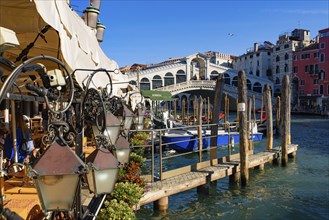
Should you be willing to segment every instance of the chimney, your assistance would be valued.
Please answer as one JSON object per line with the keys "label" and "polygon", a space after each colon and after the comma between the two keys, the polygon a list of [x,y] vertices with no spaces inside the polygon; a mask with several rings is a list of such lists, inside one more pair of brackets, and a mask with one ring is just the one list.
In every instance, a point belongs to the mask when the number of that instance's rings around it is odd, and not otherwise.
{"label": "chimney", "polygon": [[254,43],[254,52],[257,52],[258,50],[258,43]]}

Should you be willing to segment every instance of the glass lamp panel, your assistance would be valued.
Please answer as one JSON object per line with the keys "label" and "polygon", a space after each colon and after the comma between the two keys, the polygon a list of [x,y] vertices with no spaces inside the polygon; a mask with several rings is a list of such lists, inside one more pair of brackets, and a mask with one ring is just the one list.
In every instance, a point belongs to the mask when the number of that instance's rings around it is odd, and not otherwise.
{"label": "glass lamp panel", "polygon": [[38,191],[38,195],[44,210],[50,211],[53,210],[71,210],[72,208],[75,197],[79,179],[79,175],[58,175],[56,176],[39,176],[35,179],[35,183],[39,189]]}
{"label": "glass lamp panel", "polygon": [[116,116],[118,120],[122,123],[123,119],[124,121],[123,117],[124,116]]}
{"label": "glass lamp panel", "polygon": [[143,130],[143,126],[144,128],[143,124],[137,124],[137,130]]}
{"label": "glass lamp panel", "polygon": [[106,128],[104,132],[104,135],[108,137],[109,137],[109,138],[111,142],[111,143],[115,143],[120,133],[120,126],[110,126]]}
{"label": "glass lamp panel", "polygon": [[117,179],[118,170],[120,169],[116,168],[108,168],[110,169],[100,170],[94,170],[95,174],[95,178],[96,190],[95,194],[99,195],[100,194],[104,194],[104,193],[108,194],[112,192]]}
{"label": "glass lamp panel", "polygon": [[94,170],[90,170],[86,175],[89,189],[91,192],[95,193],[96,189],[95,190],[94,177]]}
{"label": "glass lamp panel", "polygon": [[131,127],[133,121],[133,117],[126,117],[125,120],[124,124],[124,128],[125,130],[129,130]]}
{"label": "glass lamp panel", "polygon": [[129,160],[130,152],[130,148],[125,148],[127,149],[116,149],[115,151],[116,157],[119,162],[123,164],[128,162]]}

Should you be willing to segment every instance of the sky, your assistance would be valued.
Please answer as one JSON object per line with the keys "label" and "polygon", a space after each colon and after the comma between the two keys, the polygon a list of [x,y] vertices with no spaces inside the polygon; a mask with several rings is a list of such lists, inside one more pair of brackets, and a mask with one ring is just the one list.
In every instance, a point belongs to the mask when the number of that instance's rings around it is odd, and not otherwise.
{"label": "sky", "polygon": [[[145,1],[139,0],[101,0],[101,5],[99,19],[106,27],[104,39],[101,47],[107,56],[117,62],[120,67],[132,65],[136,63],[145,64],[159,63],[168,59],[183,57],[199,52],[213,51],[238,56],[243,54],[257,42],[269,41],[275,44],[280,34],[289,33],[296,28],[310,30],[311,38],[317,37],[318,31],[329,27],[329,0],[257,0],[253,1],[223,0],[149,0]],[[89,0],[71,0],[71,5],[80,15],[89,4]]]}

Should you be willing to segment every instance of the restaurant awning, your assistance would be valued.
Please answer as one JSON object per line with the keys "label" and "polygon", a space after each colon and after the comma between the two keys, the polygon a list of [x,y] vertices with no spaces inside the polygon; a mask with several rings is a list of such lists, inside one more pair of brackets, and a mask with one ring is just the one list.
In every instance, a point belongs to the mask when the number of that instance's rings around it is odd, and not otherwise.
{"label": "restaurant awning", "polygon": [[171,97],[173,96],[172,95],[171,92],[167,91],[162,91],[146,90],[141,90],[141,94],[146,98],[148,98],[152,100],[153,101],[157,100],[164,101],[172,101],[176,99]]}
{"label": "restaurant awning", "polygon": [[[117,63],[113,60],[107,57],[101,48],[96,37],[96,30],[87,26],[82,18],[75,11],[71,9],[67,1],[61,0],[16,0],[14,1],[0,0],[0,26],[11,30],[15,32],[19,42],[19,46],[5,51],[4,57],[14,62],[16,58],[30,43],[34,41],[41,29],[47,24],[51,26],[43,35],[43,39],[40,38],[34,42],[34,46],[30,49],[27,55],[28,58],[41,55],[46,55],[58,58],[64,62],[69,71],[77,69],[94,69],[103,68],[112,71],[119,68]],[[113,83],[113,89],[114,95],[120,96],[120,88],[125,88],[128,84],[128,77],[121,73],[118,74],[110,73]],[[96,74],[92,84],[95,88],[108,86],[109,80],[107,74]],[[78,84],[83,88],[83,82],[90,73],[85,71],[77,71],[74,77]],[[20,62],[15,64],[19,66]]]}

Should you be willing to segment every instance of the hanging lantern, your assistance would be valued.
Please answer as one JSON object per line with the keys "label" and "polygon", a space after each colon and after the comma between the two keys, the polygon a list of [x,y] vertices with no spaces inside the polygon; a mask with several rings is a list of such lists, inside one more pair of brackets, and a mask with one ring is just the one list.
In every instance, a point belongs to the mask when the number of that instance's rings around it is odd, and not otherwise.
{"label": "hanging lantern", "polygon": [[84,15],[84,20],[87,25],[92,28],[96,28],[97,20],[98,20],[99,10],[92,5],[91,5],[89,6],[88,6],[86,10],[83,11]]}
{"label": "hanging lantern", "polygon": [[80,179],[82,172],[81,172],[85,166],[81,159],[66,145],[62,146],[55,140],[52,145],[48,148],[34,166],[32,172],[33,180],[36,186],[40,202],[43,210],[46,211],[71,211],[73,207],[75,197],[77,192]]}
{"label": "hanging lantern", "polygon": [[99,43],[103,42],[105,29],[106,29],[106,25],[105,27],[99,20],[96,25],[96,31],[97,29],[96,37]]}
{"label": "hanging lantern", "polygon": [[134,118],[133,119],[135,125],[135,129],[138,130],[142,130],[144,127],[144,111],[142,106],[140,105],[138,105],[137,109],[136,109]]}
{"label": "hanging lantern", "polygon": [[[103,135],[107,136],[112,144],[114,144],[116,141],[120,133],[121,128],[121,124],[118,118],[114,116],[111,112],[107,111],[106,114],[106,127],[103,133]],[[98,129],[96,125],[93,125],[92,127],[94,134],[95,137],[99,135],[101,133]]]}
{"label": "hanging lantern", "polygon": [[131,128],[133,121],[133,119],[135,115],[124,103],[123,106],[123,107],[117,110],[114,114],[120,120],[123,125],[124,135],[127,137]]}
{"label": "hanging lantern", "polygon": [[112,155],[110,151],[104,148],[98,148],[91,153],[86,159],[90,172],[86,175],[90,191],[97,195],[104,194],[108,194],[112,192],[114,188],[116,182],[119,169],[119,161]]}
{"label": "hanging lantern", "polygon": [[100,10],[100,4],[101,0],[90,0],[90,4],[94,6],[93,7],[99,10]]}
{"label": "hanging lantern", "polygon": [[118,161],[122,164],[129,162],[129,158],[131,150],[129,146],[130,146],[130,144],[127,139],[121,136],[120,135],[115,145],[113,152]]}

